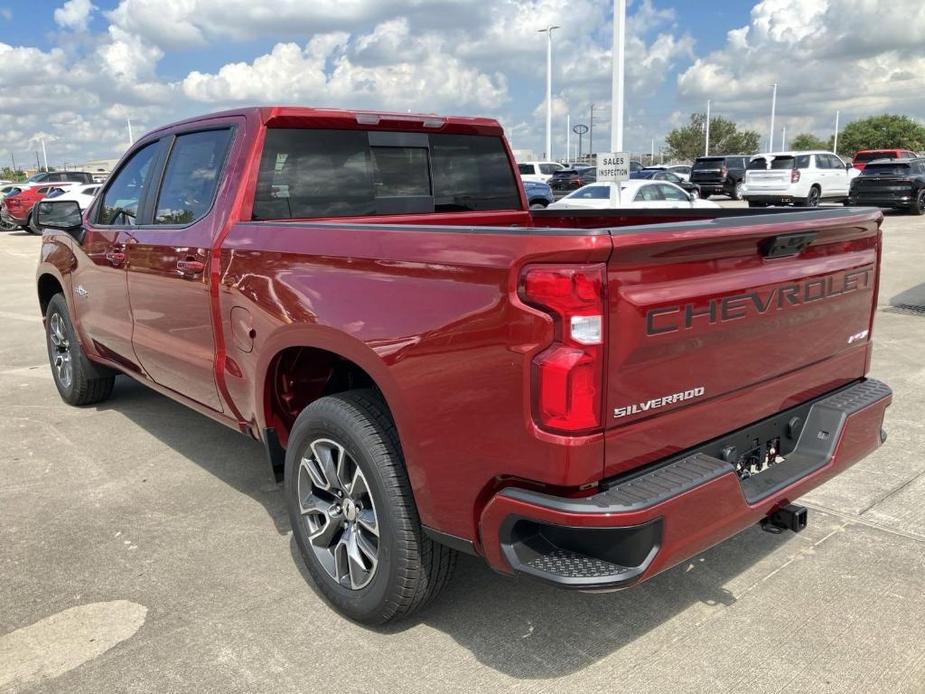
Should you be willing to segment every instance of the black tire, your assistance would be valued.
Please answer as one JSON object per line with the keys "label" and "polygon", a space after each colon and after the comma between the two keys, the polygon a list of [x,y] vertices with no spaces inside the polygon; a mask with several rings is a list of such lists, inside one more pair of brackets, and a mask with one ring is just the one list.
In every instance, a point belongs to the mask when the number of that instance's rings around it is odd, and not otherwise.
{"label": "black tire", "polygon": [[33,216],[31,212],[30,213],[24,224],[21,228],[25,231],[33,235],[41,235],[40,231],[33,227]]}
{"label": "black tire", "polygon": [[813,186],[804,200],[800,201],[799,206],[804,207],[818,207],[820,201],[821,193],[819,187]]}
{"label": "black tire", "polygon": [[[380,398],[371,390],[355,390],[321,398],[308,406],[298,417],[291,431],[286,455],[284,488],[287,507],[295,539],[307,568],[320,592],[344,616],[364,624],[380,624],[405,617],[421,608],[446,586],[455,567],[457,556],[454,550],[433,541],[424,535],[405,468],[395,425]],[[347,496],[339,492],[342,501],[312,484],[312,477],[302,465],[303,455],[309,462],[317,457],[315,447],[333,443],[342,447],[348,466],[361,472],[369,492],[366,510],[372,510],[377,534],[375,565],[368,554],[362,557],[366,566],[373,564],[363,585],[352,587],[354,577],[347,548],[343,550],[349,575],[340,576],[337,560],[338,548],[351,532],[358,536],[365,534],[356,508],[363,509],[362,503],[347,508]],[[300,498],[337,506],[336,512],[303,511]],[[321,561],[325,551],[331,552],[334,574]],[[339,517],[337,529],[329,533],[323,530]],[[326,523],[312,530],[310,523],[317,523],[320,518]],[[313,547],[313,535],[319,540]],[[343,477],[338,466],[337,478]]]}
{"label": "black tire", "polygon": [[[86,356],[82,349],[70,318],[66,302],[62,294],[57,294],[50,300],[46,313],[45,327],[50,366],[56,387],[62,399],[70,405],[81,406],[94,404],[108,399],[112,392],[115,379],[115,373],[104,367],[93,364]],[[65,366],[65,362],[70,365],[69,371]],[[69,378],[64,377],[69,372]]]}
{"label": "black tire", "polygon": [[744,182],[740,181],[734,183],[733,187],[729,195],[729,197],[733,200],[739,201],[743,199],[742,187]]}
{"label": "black tire", "polygon": [[910,207],[910,213],[917,215],[921,215],[925,214],[925,188],[923,188],[918,191],[914,204]]}
{"label": "black tire", "polygon": [[534,200],[529,203],[530,209],[545,209],[549,203],[543,200]]}

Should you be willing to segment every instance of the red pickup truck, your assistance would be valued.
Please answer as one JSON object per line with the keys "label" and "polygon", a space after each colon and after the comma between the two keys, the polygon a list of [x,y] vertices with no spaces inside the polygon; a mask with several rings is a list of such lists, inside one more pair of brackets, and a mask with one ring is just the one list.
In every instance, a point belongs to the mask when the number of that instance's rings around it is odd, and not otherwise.
{"label": "red pickup truck", "polygon": [[890,388],[868,377],[881,252],[880,213],[874,209],[530,211],[500,125],[489,119],[280,107],[235,110],[188,120],[150,132],[127,152],[91,208],[82,215],[73,203],[44,201],[37,208],[37,222],[45,231],[36,281],[55,384],[66,403],[88,406],[110,396],[115,374],[124,374],[261,442],[283,488],[295,538],[317,586],[341,612],[362,622],[379,623],[411,613],[446,585],[459,551],[481,555],[495,570],[582,590],[618,589],[638,583],[758,522],[801,529],[806,511],[790,502],[880,446]]}

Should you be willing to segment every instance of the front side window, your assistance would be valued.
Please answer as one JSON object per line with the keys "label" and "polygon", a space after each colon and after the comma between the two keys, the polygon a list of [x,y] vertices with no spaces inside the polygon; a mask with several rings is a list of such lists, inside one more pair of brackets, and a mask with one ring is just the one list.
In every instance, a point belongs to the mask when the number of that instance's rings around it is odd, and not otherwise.
{"label": "front side window", "polygon": [[159,195],[153,224],[190,224],[206,215],[212,205],[231,135],[231,129],[219,129],[178,135],[172,146]]}
{"label": "front side window", "polygon": [[107,189],[99,208],[97,222],[102,225],[136,225],[136,219],[144,185],[157,150],[158,143],[154,142],[147,145],[135,152],[129,160],[118,172]]}

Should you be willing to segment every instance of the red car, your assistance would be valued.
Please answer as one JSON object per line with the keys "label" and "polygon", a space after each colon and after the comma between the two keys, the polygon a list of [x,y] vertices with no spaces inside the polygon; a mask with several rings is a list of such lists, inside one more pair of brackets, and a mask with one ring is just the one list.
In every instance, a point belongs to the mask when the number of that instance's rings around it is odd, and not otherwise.
{"label": "red car", "polygon": [[756,523],[800,531],[807,511],[792,502],[880,447],[890,388],[868,377],[881,253],[880,212],[869,208],[761,209],[530,210],[501,127],[495,120],[266,106],[225,112],[165,126],[136,141],[85,213],[73,202],[41,201],[36,222],[45,228],[36,280],[54,383],[65,402],[83,406],[107,399],[120,373],[262,443],[273,472],[281,478],[294,539],[317,588],[339,611],[357,620],[376,624],[407,615],[435,596],[448,581],[459,551],[481,556],[498,572],[589,591],[625,588],[655,575]]}
{"label": "red car", "polygon": [[868,162],[879,159],[915,159],[919,155],[910,150],[904,149],[871,149],[869,150],[861,150],[856,153],[852,161],[853,167],[859,170],[863,170]]}
{"label": "red car", "polygon": [[31,215],[35,204],[46,197],[50,193],[59,189],[61,185],[47,186],[24,187],[20,192],[9,195],[0,202],[0,220],[8,228],[20,227],[32,233],[36,233],[31,224]]}

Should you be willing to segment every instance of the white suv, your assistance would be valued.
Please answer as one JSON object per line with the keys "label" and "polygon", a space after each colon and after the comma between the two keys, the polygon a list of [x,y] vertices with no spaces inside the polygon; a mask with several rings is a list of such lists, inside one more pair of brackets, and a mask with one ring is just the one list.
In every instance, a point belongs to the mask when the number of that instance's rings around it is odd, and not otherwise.
{"label": "white suv", "polygon": [[852,166],[833,153],[822,151],[810,151],[796,152],[785,152],[758,154],[752,157],[747,167],[742,192],[743,199],[747,200],[750,207],[761,207],[771,204],[790,204],[813,207],[817,206],[821,200],[846,201],[849,191]]}
{"label": "white suv", "polygon": [[564,165],[554,162],[524,162],[517,164],[520,174],[522,180],[544,183],[548,183],[555,173],[566,169]]}

